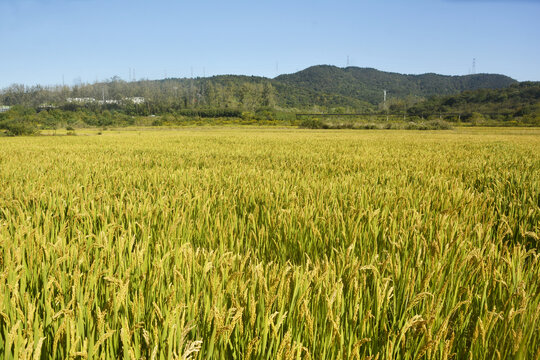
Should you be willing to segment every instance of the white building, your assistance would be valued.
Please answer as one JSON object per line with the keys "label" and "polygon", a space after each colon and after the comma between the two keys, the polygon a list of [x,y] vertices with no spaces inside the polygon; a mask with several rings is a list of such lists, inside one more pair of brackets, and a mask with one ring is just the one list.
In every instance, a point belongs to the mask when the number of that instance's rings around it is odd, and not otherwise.
{"label": "white building", "polygon": [[65,100],[69,103],[85,104],[92,103],[96,103],[100,105],[109,104],[120,104],[123,102],[130,102],[134,104],[141,104],[145,102],[145,98],[143,97],[131,97],[123,98],[123,101],[109,99],[105,100],[97,100],[94,98],[85,97],[83,98],[68,98]]}
{"label": "white building", "polygon": [[117,100],[100,100],[99,99],[98,104],[102,105],[107,104],[117,104],[121,103]]}
{"label": "white building", "polygon": [[81,104],[88,103],[93,103],[97,101],[93,98],[86,97],[84,98],[68,98],[65,100],[69,103],[77,103]]}
{"label": "white building", "polygon": [[143,97],[132,97],[130,98],[126,98],[126,100],[133,102],[135,104],[141,104],[145,102],[145,98]]}

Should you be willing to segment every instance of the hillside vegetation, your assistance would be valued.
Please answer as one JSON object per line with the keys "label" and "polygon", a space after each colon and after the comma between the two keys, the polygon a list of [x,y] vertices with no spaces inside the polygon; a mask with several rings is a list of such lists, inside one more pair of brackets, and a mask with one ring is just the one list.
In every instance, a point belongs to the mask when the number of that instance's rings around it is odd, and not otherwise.
{"label": "hillside vegetation", "polygon": [[442,113],[448,113],[461,114],[464,121],[470,120],[479,122],[492,119],[497,120],[514,120],[518,119],[525,124],[540,124],[540,82],[522,82],[524,83],[514,84],[506,88],[500,89],[480,89],[473,91],[465,91],[457,95],[432,97],[426,101],[419,103],[408,109],[409,114],[414,115],[426,115]]}
{"label": "hillside vegetation", "polygon": [[[460,115],[443,119],[452,122],[458,121],[483,124],[539,125],[540,121],[538,106],[538,83],[519,83],[503,75],[483,74],[464,76],[445,76],[433,74],[415,75],[404,75],[354,67],[314,66],[294,74],[282,75],[272,79],[262,77],[227,75],[190,79],[146,80],[127,82],[117,77],[101,83],[51,87],[14,85],[0,91],[0,104],[11,106],[11,110],[0,113],[0,129],[11,135],[26,135],[45,129],[64,127],[151,125],[222,124],[268,124],[299,125],[295,113],[359,113],[371,115],[395,114],[394,120],[403,122],[398,128],[417,127],[406,125],[412,121],[419,121],[446,113],[455,113]],[[347,127],[359,128],[356,118],[337,121]],[[388,101],[382,105],[383,88],[388,91]],[[361,120],[371,121],[369,117]]]}
{"label": "hillside vegetation", "polygon": [[465,90],[473,90],[481,88],[489,88],[493,89],[504,88],[518,81],[503,75],[491,74],[479,74],[463,76],[447,76],[435,74],[409,75],[379,71],[375,69],[353,67],[341,68],[325,65],[311,67],[299,72],[288,75],[282,75],[275,78],[275,81],[297,87],[330,94],[337,94],[370,102],[375,105],[382,101],[383,90],[387,90],[389,95],[395,98],[404,99],[408,97],[427,97],[435,95],[442,95],[455,94]]}
{"label": "hillside vegetation", "polygon": [[409,97],[420,98],[435,95],[455,94],[461,91],[482,88],[502,88],[517,82],[503,75],[483,74],[464,76],[445,76],[433,74],[415,75],[405,75],[355,67],[341,68],[321,65],[308,68],[295,74],[281,75],[273,79],[251,76],[229,75],[190,79],[168,79],[151,81],[145,80],[133,82],[126,82],[116,77],[105,83],[80,84],[69,87],[27,87],[20,85],[13,85],[0,92],[0,104],[33,107],[61,106],[69,103],[68,99],[81,99],[81,103],[88,107],[93,105],[84,99],[106,100],[110,103],[124,102],[129,109],[127,98],[144,97],[146,106],[135,107],[139,112],[146,111],[157,113],[166,110],[193,108],[233,108],[252,110],[262,107],[276,107],[294,109],[345,107],[361,111],[375,110],[382,99],[382,90],[386,89],[391,97],[402,99]]}

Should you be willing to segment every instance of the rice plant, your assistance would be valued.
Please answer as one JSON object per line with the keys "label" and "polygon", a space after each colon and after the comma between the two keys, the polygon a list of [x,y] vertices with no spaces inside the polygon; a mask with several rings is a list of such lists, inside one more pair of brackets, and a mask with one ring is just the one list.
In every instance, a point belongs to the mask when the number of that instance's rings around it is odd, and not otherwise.
{"label": "rice plant", "polygon": [[111,131],[99,136],[0,138],[0,353],[6,359],[408,359],[534,359],[540,356],[540,131],[532,130],[370,131],[319,131],[284,129],[186,129],[178,131]]}

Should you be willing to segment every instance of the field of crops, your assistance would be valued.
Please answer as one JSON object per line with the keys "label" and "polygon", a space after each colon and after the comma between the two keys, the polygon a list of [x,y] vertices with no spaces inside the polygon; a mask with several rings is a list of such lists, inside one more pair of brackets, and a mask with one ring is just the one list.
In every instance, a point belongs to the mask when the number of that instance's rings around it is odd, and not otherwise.
{"label": "field of crops", "polygon": [[540,358],[540,129],[488,129],[440,131],[344,131],[246,128],[242,129],[196,128],[164,131],[107,131],[99,136],[49,136],[0,139],[0,353],[7,359],[121,358],[128,359],[510,359]]}

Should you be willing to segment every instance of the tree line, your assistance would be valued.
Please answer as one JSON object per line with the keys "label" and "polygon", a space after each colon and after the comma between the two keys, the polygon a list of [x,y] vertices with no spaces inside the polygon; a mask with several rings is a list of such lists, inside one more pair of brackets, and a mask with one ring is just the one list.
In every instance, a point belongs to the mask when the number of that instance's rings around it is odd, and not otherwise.
{"label": "tree line", "polygon": [[10,106],[10,110],[0,113],[0,128],[12,134],[30,133],[39,129],[52,129],[64,126],[115,126],[176,124],[195,119],[215,119],[211,121],[275,121],[294,122],[294,113],[344,113],[403,114],[404,122],[417,119],[442,118],[455,122],[467,122],[478,124],[540,125],[540,82],[517,83],[501,89],[481,89],[465,91],[458,94],[426,98],[410,95],[401,97],[391,96],[386,102],[370,103],[357,98],[338,93],[330,93],[276,80],[259,77],[225,75],[206,78],[183,79],[145,80],[130,82],[114,77],[105,82],[67,86],[35,86],[13,85],[0,91],[0,105]]}

